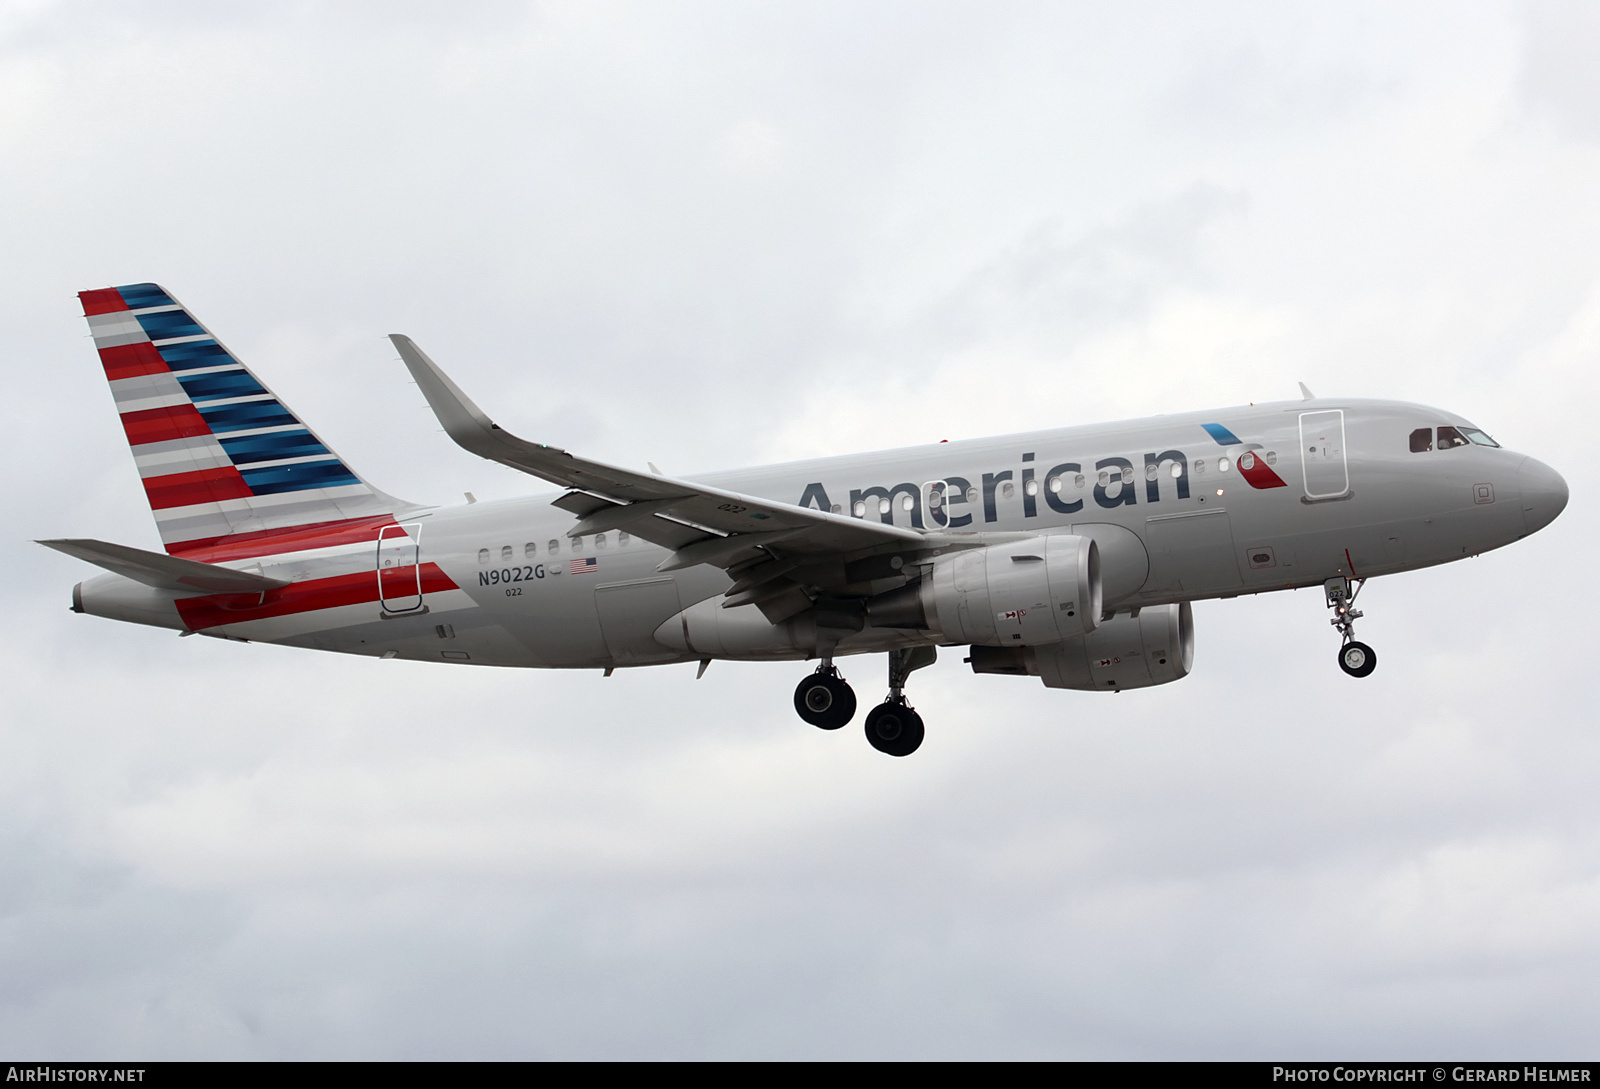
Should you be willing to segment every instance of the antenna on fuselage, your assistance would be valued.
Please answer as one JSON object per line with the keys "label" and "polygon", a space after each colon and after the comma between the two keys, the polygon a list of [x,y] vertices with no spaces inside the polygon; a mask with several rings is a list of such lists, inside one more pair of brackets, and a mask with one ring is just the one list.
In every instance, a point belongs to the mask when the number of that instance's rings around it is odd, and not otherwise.
{"label": "antenna on fuselage", "polygon": [[1303,399],[1308,401],[1315,399],[1315,396],[1303,382],[1298,383]]}

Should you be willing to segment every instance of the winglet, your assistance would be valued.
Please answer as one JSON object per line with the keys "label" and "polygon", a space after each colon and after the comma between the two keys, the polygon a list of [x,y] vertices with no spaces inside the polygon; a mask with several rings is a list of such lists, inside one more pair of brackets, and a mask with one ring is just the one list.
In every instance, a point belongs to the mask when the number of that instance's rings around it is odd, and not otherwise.
{"label": "winglet", "polygon": [[390,338],[445,431],[456,443],[473,452],[490,458],[496,446],[493,433],[498,427],[409,337],[401,334],[391,334]]}
{"label": "winglet", "polygon": [[1298,383],[1304,400],[1312,400],[1316,399],[1315,396],[1303,382]]}

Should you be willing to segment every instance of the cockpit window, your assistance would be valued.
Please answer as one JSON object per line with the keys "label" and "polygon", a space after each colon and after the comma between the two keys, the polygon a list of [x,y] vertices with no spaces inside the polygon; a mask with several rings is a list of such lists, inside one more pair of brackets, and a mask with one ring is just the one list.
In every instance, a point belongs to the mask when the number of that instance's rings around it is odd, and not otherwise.
{"label": "cockpit window", "polygon": [[1437,443],[1440,450],[1469,445],[1469,441],[1457,428],[1449,426],[1442,426],[1437,428]]}
{"label": "cockpit window", "polygon": [[1412,431],[1410,435],[1410,452],[1414,453],[1431,451],[1433,433],[1431,428],[1423,427]]}
{"label": "cockpit window", "polygon": [[1460,429],[1463,434],[1474,444],[1489,447],[1498,448],[1499,444],[1481,430],[1469,427]]}

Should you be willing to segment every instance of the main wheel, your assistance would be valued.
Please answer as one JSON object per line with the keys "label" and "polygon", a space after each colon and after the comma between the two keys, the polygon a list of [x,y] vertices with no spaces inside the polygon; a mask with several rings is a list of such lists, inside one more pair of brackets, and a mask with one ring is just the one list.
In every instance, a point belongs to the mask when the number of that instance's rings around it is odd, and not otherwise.
{"label": "main wheel", "polygon": [[899,757],[907,756],[916,751],[924,739],[924,726],[919,714],[904,704],[885,702],[872,709],[865,719],[865,732],[868,742],[877,750],[886,754]]}
{"label": "main wheel", "polygon": [[853,718],[857,705],[853,690],[843,678],[831,673],[813,673],[802,680],[795,690],[794,703],[796,711],[805,722],[823,729],[831,730],[843,727]]}
{"label": "main wheel", "polygon": [[1341,669],[1350,676],[1360,678],[1370,675],[1376,668],[1377,660],[1375,652],[1364,643],[1352,641],[1344,645],[1339,652],[1338,661]]}

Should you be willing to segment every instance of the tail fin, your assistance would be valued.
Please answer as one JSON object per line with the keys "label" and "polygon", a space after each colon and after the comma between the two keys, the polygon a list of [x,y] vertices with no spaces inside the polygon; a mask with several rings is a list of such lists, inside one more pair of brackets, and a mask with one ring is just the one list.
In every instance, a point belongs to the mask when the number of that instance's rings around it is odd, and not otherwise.
{"label": "tail fin", "polygon": [[203,326],[158,285],[147,283],[83,292],[79,295],[165,547],[169,554],[267,552],[283,546],[283,537],[307,537],[307,548],[389,521],[408,506],[377,490],[357,475]]}

